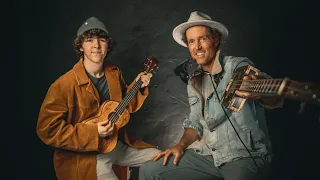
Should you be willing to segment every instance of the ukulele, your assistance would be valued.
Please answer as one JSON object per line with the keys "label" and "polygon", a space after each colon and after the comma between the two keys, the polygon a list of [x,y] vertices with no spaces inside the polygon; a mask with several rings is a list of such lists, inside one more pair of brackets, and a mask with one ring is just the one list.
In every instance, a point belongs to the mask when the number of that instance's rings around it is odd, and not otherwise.
{"label": "ukulele", "polygon": [[[104,138],[104,141],[99,142],[101,143],[99,148],[101,153],[107,153],[113,150],[117,143],[118,139],[118,135],[119,129],[127,124],[130,118],[130,112],[126,109],[132,99],[139,90],[143,83],[140,78],[121,101],[120,103],[115,101],[108,100],[103,102],[100,107],[98,113],[93,117],[87,120],[82,123],[89,124],[96,124],[103,121],[108,120],[115,124],[115,132],[110,136]],[[157,59],[151,56],[147,60],[144,67],[144,71],[147,73],[153,73],[159,68]]]}
{"label": "ukulele", "polygon": [[276,79],[269,79],[247,80],[243,80],[243,77],[250,74],[257,75],[259,74],[259,70],[249,65],[248,66],[244,66],[237,69],[230,82],[229,82],[223,95],[222,94],[221,104],[226,107],[235,112],[240,112],[245,102],[247,100],[234,94],[236,90],[248,92],[254,94],[259,94],[265,96],[281,96],[288,99],[301,101],[304,103],[316,104],[320,105],[320,86],[312,83],[303,82],[299,81],[295,81],[288,78]]}

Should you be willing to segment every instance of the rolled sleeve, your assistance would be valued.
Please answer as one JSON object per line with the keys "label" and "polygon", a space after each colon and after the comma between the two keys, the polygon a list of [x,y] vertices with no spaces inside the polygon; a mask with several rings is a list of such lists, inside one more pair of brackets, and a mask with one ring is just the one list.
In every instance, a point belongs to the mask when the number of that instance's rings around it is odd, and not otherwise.
{"label": "rolled sleeve", "polygon": [[201,137],[202,135],[203,137],[203,128],[201,124],[199,123],[201,122],[196,122],[192,120],[188,119],[186,119],[183,123],[183,127],[186,128],[191,128],[199,132]]}

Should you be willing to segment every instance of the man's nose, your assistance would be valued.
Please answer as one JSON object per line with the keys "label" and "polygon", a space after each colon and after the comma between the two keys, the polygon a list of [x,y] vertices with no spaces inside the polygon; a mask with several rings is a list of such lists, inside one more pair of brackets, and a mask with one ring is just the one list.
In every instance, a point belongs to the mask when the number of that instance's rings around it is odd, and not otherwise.
{"label": "man's nose", "polygon": [[202,45],[201,47],[201,42],[200,41],[196,41],[195,47],[197,48],[195,49],[201,49]]}
{"label": "man's nose", "polygon": [[93,46],[96,48],[100,48],[101,47],[100,43],[98,39],[94,39]]}

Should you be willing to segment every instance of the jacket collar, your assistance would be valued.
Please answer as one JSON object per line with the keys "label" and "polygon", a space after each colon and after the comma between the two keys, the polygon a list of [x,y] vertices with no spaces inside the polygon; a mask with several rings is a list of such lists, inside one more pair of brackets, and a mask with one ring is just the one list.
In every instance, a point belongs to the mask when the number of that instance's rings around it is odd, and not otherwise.
{"label": "jacket collar", "polygon": [[[89,83],[89,78],[87,74],[83,63],[83,59],[80,59],[73,67],[73,72],[76,78],[78,85],[83,85]],[[118,70],[118,68],[114,65],[107,61],[105,61],[103,67],[105,74],[108,73],[109,73],[115,70]]]}
{"label": "jacket collar", "polygon": [[216,53],[215,59],[213,63],[212,68],[210,73],[213,75],[218,74],[222,71],[222,67],[219,58],[220,60],[220,51],[219,49]]}

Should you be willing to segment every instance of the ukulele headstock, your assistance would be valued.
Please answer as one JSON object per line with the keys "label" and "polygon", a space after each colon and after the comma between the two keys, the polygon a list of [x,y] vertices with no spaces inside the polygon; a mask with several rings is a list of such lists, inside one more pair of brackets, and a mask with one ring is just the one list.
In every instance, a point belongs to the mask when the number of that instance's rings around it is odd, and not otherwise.
{"label": "ukulele headstock", "polygon": [[157,59],[155,58],[156,57],[150,56],[144,64],[144,71],[147,73],[155,73],[155,72],[159,67],[159,63]]}

